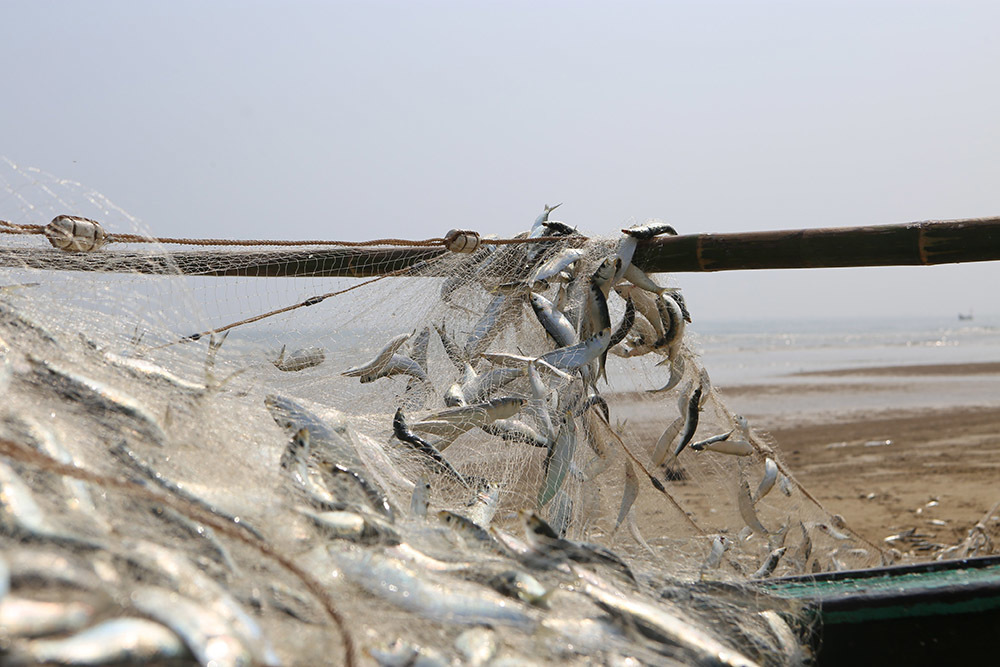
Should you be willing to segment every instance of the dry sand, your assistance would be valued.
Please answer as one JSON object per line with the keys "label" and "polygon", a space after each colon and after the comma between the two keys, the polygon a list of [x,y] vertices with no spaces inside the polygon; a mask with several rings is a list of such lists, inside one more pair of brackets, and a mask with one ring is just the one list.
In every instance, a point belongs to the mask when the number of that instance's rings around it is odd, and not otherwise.
{"label": "dry sand", "polygon": [[[906,562],[965,555],[957,549],[943,554],[946,547],[963,543],[974,525],[985,518],[986,531],[1000,551],[1000,522],[995,507],[1000,501],[1000,363],[992,363],[847,369],[789,376],[768,384],[719,388],[730,408],[751,418],[757,429],[768,432],[798,480],[830,511],[841,514],[852,528],[872,541],[901,549]],[[912,531],[911,535],[883,543],[886,538]]]}

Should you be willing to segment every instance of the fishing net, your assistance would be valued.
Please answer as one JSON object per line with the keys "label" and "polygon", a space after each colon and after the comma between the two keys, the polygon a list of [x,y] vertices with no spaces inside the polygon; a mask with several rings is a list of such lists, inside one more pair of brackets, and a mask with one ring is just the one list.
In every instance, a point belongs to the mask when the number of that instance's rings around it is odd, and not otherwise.
{"label": "fishing net", "polygon": [[[547,207],[529,238],[505,240],[459,234],[400,249],[350,250],[332,277],[328,249],[226,246],[198,249],[151,241],[154,233],[96,192],[8,162],[0,165],[0,338],[0,420],[3,557],[9,589],[2,606],[40,602],[79,606],[45,632],[6,632],[5,657],[12,662],[85,649],[66,643],[97,627],[112,637],[121,619],[150,619],[182,640],[178,646],[157,635],[155,657],[221,661],[296,664],[374,659],[385,664],[509,661],[640,663],[796,664],[807,660],[812,628],[806,610],[765,594],[757,583],[768,577],[879,565],[884,555],[810,497],[761,430],[729,411],[692,343],[698,310],[663,274],[616,279],[629,264],[628,237],[611,228],[592,236],[558,224]],[[546,302],[565,316],[572,330],[560,346],[543,325]],[[92,252],[66,252],[53,245],[97,245]],[[69,213],[58,229],[34,227]]]}

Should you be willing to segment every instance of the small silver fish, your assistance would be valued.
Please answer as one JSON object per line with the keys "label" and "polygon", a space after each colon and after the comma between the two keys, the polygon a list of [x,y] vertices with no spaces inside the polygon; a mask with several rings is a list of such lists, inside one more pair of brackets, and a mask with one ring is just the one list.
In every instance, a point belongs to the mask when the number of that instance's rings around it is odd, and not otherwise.
{"label": "small silver fish", "polygon": [[577,442],[575,420],[571,413],[566,413],[554,444],[545,460],[545,478],[538,497],[538,507],[544,507],[554,496],[561,487],[575,452]]}
{"label": "small silver fish", "polygon": [[536,620],[531,610],[484,587],[452,578],[442,583],[428,573],[417,571],[398,561],[370,551],[330,549],[329,554],[346,577],[357,585],[399,607],[433,621],[455,624],[478,625],[482,624],[511,626],[529,631],[535,626]]}
{"label": "small silver fish", "polygon": [[287,356],[285,356],[285,346],[282,346],[279,356],[271,363],[278,369],[285,372],[296,372],[321,365],[326,359],[325,351],[321,348],[317,347],[309,347],[296,350]]}
{"label": "small silver fish", "polygon": [[45,663],[81,665],[142,664],[190,658],[190,652],[182,639],[161,624],[147,619],[122,617],[108,620],[66,638],[34,640],[14,647],[5,657],[5,663],[12,665],[21,665]]}
{"label": "small silver fish", "polygon": [[765,473],[757,489],[752,498],[752,502],[755,504],[765,496],[774,487],[778,474],[778,469],[776,463],[770,458],[766,458],[765,463]]}
{"label": "small silver fish", "polygon": [[570,371],[578,369],[584,366],[600,356],[607,349],[611,334],[611,328],[607,328],[583,341],[574,345],[559,348],[540,356],[539,360],[550,364],[562,370]]}
{"label": "small silver fish", "polygon": [[758,570],[749,577],[751,579],[763,579],[768,577],[773,572],[781,558],[787,550],[787,547],[781,547],[772,551]]}
{"label": "small silver fish", "polygon": [[497,653],[499,646],[495,631],[486,628],[478,627],[464,631],[455,641],[455,646],[464,659],[464,664],[474,667],[480,667],[487,664]]}
{"label": "small silver fish", "polygon": [[74,601],[60,602],[40,601],[13,595],[8,595],[0,601],[0,636],[5,642],[13,638],[31,638],[54,634],[62,634],[78,630],[89,624],[96,614],[95,608],[86,603]]}
{"label": "small silver fish", "polygon": [[412,516],[426,518],[430,501],[431,485],[430,481],[425,475],[421,475],[416,481],[411,498],[410,511]]}
{"label": "small silver fish", "polygon": [[621,229],[623,233],[635,238],[642,240],[646,240],[665,234],[673,236],[678,234],[670,224],[655,220],[641,225],[636,225],[627,229]]}
{"label": "small silver fish", "polygon": [[531,306],[539,322],[560,348],[572,345],[576,340],[576,332],[569,320],[554,304],[540,294],[532,293],[530,297]]}
{"label": "small silver fish", "polygon": [[737,500],[740,513],[749,528],[762,535],[768,535],[768,530],[761,523],[756,514],[751,498],[748,481],[741,475],[737,492]]}
{"label": "small silver fish", "polygon": [[425,371],[416,361],[404,355],[398,354],[393,354],[386,362],[377,369],[366,373],[360,376],[359,381],[364,384],[373,382],[378,379],[390,377],[397,375],[408,375],[417,379],[425,383],[430,383]]}
{"label": "small silver fish", "polygon": [[405,333],[396,336],[387,343],[376,355],[373,359],[364,364],[350,368],[343,372],[342,375],[350,377],[360,377],[374,372],[378,372],[390,359],[403,344],[410,338],[411,334]]}
{"label": "small silver fish", "polygon": [[732,540],[722,535],[717,535],[713,540],[711,549],[709,554],[705,561],[701,567],[701,576],[704,577],[706,571],[717,568],[721,562],[722,558],[724,554],[732,544]]}

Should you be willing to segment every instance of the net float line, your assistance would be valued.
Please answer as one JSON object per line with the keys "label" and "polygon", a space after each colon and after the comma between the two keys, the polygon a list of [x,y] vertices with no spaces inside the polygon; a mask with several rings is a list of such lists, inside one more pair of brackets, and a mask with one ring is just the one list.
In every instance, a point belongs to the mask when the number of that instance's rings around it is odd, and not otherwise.
{"label": "net float line", "polygon": [[[1000,217],[868,226],[666,236],[639,242],[632,262],[647,273],[671,273],[774,269],[926,265],[1000,260]],[[123,273],[266,277],[372,277],[398,271],[448,253],[446,237],[431,245],[418,241],[407,247],[350,247],[247,251],[238,254],[209,251],[149,252],[124,251],[85,253],[70,253],[52,249],[0,248],[0,266]],[[504,245],[522,243],[575,243],[584,239],[576,236],[527,239],[481,239],[481,245]]]}

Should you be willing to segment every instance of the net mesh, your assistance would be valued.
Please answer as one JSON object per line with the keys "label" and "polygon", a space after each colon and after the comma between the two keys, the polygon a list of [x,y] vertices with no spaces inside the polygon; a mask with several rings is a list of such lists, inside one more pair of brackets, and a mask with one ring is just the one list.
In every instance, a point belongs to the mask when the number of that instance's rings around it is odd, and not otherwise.
{"label": "net mesh", "polygon": [[[669,303],[684,304],[678,288],[660,280],[661,294],[630,288],[628,279],[606,292],[607,319],[593,303],[592,276],[623,250],[622,236],[479,247],[473,254],[445,252],[403,270],[394,264],[355,266],[370,278],[185,276],[162,245],[111,244],[71,260],[92,263],[155,257],[159,274],[53,270],[69,259],[39,235],[3,234],[4,265],[0,270],[0,436],[4,445],[2,541],[13,589],[3,604],[28,599],[86,602],[86,620],[55,631],[60,637],[123,616],[151,618],[174,630],[200,661],[199,641],[160,606],[142,604],[160,589],[193,603],[254,662],[291,664],[365,655],[387,664],[413,657],[474,662],[484,655],[548,662],[634,659],[649,663],[705,661],[792,665],[808,660],[808,614],[763,593],[753,583],[763,577],[878,565],[885,556],[812,499],[764,435],[729,410],[686,337],[668,343]],[[65,213],[100,221],[109,232],[152,235],[133,217],[83,186],[4,161],[0,181],[0,210],[13,224],[39,224]],[[604,376],[599,355],[579,365],[553,341],[531,304],[533,293],[557,305],[574,327],[572,345],[612,333],[631,316],[634,326],[607,354]],[[219,267],[251,267],[252,249],[201,250]],[[7,657],[40,655],[46,640],[15,637]],[[326,298],[215,334],[196,335],[332,293]],[[537,270],[570,251],[575,261],[541,280]],[[42,557],[63,559],[46,577],[26,575]],[[698,448],[678,446],[728,434]],[[399,346],[372,363],[394,338]],[[556,537],[533,523],[544,519]]]}

